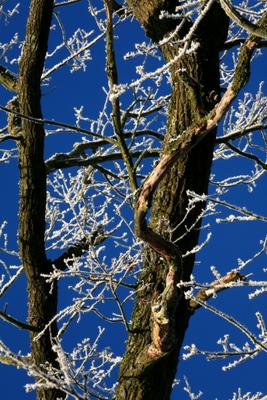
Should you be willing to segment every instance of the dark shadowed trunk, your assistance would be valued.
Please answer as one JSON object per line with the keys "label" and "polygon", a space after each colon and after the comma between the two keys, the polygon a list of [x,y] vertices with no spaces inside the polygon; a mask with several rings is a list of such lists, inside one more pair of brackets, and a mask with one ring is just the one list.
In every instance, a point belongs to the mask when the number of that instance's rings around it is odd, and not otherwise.
{"label": "dark shadowed trunk", "polygon": [[[138,292],[132,319],[132,329],[128,339],[127,348],[121,366],[116,400],[150,400],[165,400],[169,399],[178,363],[178,358],[191,313],[186,301],[181,297],[173,316],[175,328],[175,345],[172,349],[153,361],[145,363],[140,357],[151,342],[151,307],[154,301],[164,289],[167,270],[166,263],[152,249],[147,249],[144,256],[144,268],[140,278],[140,284],[146,288]],[[204,18],[194,35],[194,41],[199,43],[198,51],[185,56],[172,66],[171,73],[173,90],[169,111],[167,132],[165,138],[163,153],[171,150],[172,139],[180,136],[182,141],[185,129],[194,124],[214,107],[220,96],[219,75],[219,52],[227,36],[228,20],[218,4],[214,4]],[[173,241],[181,237],[177,243],[183,255],[198,244],[200,221],[196,223],[194,229],[187,233],[187,229],[196,222],[201,210],[206,204],[199,204],[190,214],[185,217],[188,203],[187,190],[191,190],[199,194],[207,193],[216,131],[212,131],[188,153],[183,153],[162,181],[154,197],[152,208],[151,228]],[[157,18],[162,10],[174,11],[177,1],[150,0],[142,1],[128,0],[129,5],[149,36],[155,41],[159,41],[165,35],[173,30],[179,21]],[[193,269],[195,257],[191,254],[183,259],[183,279],[188,280]],[[178,54],[179,48],[171,44],[166,44],[161,50],[167,62]],[[189,21],[179,34],[179,38],[183,37],[191,27]]]}
{"label": "dark shadowed trunk", "polygon": [[[43,154],[44,148],[44,131],[43,126],[24,119],[22,125],[22,137],[19,147],[20,189],[20,216],[19,237],[20,253],[24,269],[27,277],[29,302],[28,309],[29,324],[35,329],[42,330],[56,314],[57,300],[56,284],[50,292],[50,286],[41,275],[49,273],[51,266],[46,257],[44,240],[45,226],[46,191],[46,174]],[[53,0],[32,0],[31,4],[19,73],[19,105],[21,113],[31,117],[42,118],[40,100],[41,96],[40,83],[47,47],[48,38],[53,8]],[[56,323],[52,323],[39,340],[35,340],[36,332],[31,333],[32,362],[39,367],[47,363],[57,367],[56,357],[51,345],[51,337],[57,333]],[[61,398],[62,393],[55,389],[45,389],[39,388],[36,393],[39,400],[49,400]]]}

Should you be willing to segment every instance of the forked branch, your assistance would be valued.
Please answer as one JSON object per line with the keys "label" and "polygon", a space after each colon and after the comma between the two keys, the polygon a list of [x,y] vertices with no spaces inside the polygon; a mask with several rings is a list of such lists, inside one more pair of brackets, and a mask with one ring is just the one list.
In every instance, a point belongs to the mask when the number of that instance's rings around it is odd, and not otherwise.
{"label": "forked branch", "polygon": [[221,278],[214,281],[207,287],[202,289],[197,293],[195,297],[191,298],[189,302],[189,305],[192,310],[195,310],[201,306],[200,302],[198,301],[206,301],[210,298],[214,296],[218,293],[230,287],[236,283],[237,282],[243,281],[247,278],[236,271],[232,271],[221,277]]}

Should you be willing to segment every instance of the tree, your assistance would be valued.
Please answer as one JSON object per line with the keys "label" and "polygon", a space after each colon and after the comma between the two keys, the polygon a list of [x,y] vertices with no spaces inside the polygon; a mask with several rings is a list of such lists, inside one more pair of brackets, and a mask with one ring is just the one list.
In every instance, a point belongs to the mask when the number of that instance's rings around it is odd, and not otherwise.
{"label": "tree", "polygon": [[[18,250],[9,248],[3,222],[1,231],[4,274],[2,281],[1,296],[7,295],[20,275],[25,274],[28,288],[28,322],[23,322],[3,309],[0,315],[3,320],[30,332],[30,356],[15,353],[8,343],[0,342],[1,362],[25,369],[36,380],[26,388],[36,390],[38,399],[74,398],[159,399],[169,399],[190,318],[199,308],[204,308],[235,326],[251,342],[241,347],[230,343],[227,335],[219,341],[223,349],[214,353],[201,351],[194,345],[188,348],[188,356],[202,354],[215,358],[231,357],[227,369],[267,349],[263,314],[257,313],[259,332],[258,336],[233,317],[215,308],[209,300],[219,292],[258,287],[251,297],[266,292],[266,282],[260,277],[252,280],[243,269],[261,257],[267,247],[265,239],[249,259],[221,274],[213,267],[214,278],[207,284],[200,283],[192,276],[196,254],[209,242],[210,232],[202,244],[199,238],[204,229],[202,218],[214,221],[219,210],[223,214],[216,222],[266,223],[264,215],[231,203],[231,193],[241,184],[252,190],[263,181],[265,170],[267,102],[261,84],[256,94],[242,94],[242,90],[249,81],[251,62],[265,46],[267,17],[264,4],[231,5],[227,0],[178,3],[172,0],[129,0],[123,4],[108,0],[96,6],[87,2],[90,30],[79,25],[71,36],[68,32],[73,23],[73,10],[79,15],[87,8],[82,1],[31,0],[23,44],[17,35],[1,48],[0,82],[5,90],[15,93],[15,98],[4,92],[8,104],[0,106],[8,121],[1,131],[1,142],[7,143],[2,152],[2,163],[11,162],[17,155],[20,174]],[[95,50],[98,58],[93,74],[104,88],[103,106],[88,116],[83,107],[74,107],[75,125],[57,120],[52,90],[64,70],[77,73],[84,83],[91,78],[85,72]],[[127,83],[121,84],[120,73],[125,74],[121,53],[130,44],[116,41],[132,28],[133,17],[139,22],[148,39],[126,54],[136,68],[136,75],[128,70]],[[100,344],[104,326],[111,330],[111,323],[122,323],[128,338],[125,352],[122,359]],[[85,339],[70,351],[63,349],[74,325],[81,318],[102,325],[94,343]],[[234,162],[235,171],[253,163],[253,172],[224,176],[217,181],[211,177],[212,159]],[[15,19],[20,5],[1,4],[3,22]],[[67,148],[72,144],[72,151],[63,152],[57,138],[63,132]],[[70,296],[68,304],[62,307],[57,285],[63,298]],[[186,388],[189,398],[197,398],[187,382]],[[45,144],[54,151],[50,157],[44,156]],[[69,281],[72,296],[66,295],[65,279]],[[119,366],[119,379],[108,379]],[[106,74],[106,81],[98,76],[97,66]],[[18,150],[8,147],[9,141],[15,141]],[[43,116],[42,109],[49,110],[51,117]],[[91,108],[97,95],[91,93]],[[207,192],[211,181],[213,193]],[[216,137],[218,123],[220,135]]]}

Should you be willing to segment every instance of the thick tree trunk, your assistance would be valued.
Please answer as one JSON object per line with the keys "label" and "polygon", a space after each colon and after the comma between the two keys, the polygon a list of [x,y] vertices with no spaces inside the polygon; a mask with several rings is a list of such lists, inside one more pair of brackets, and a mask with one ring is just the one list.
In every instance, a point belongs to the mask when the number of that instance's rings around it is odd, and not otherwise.
{"label": "thick tree trunk", "polygon": [[[44,148],[44,130],[42,125],[34,123],[28,120],[22,120],[22,127],[23,136],[19,146],[20,188],[20,214],[19,241],[21,258],[27,278],[29,302],[28,308],[29,320],[30,325],[41,330],[45,327],[56,314],[57,300],[57,290],[55,285],[51,293],[50,286],[41,275],[49,273],[51,266],[46,257],[44,240],[45,226],[46,191],[46,174],[43,154]],[[48,38],[53,8],[53,0],[32,0],[31,4],[22,56],[20,64],[19,79],[19,107],[22,114],[37,118],[42,118],[40,100],[41,96],[40,83],[47,47]],[[36,366],[40,367],[46,363],[57,366],[56,357],[51,345],[51,337],[55,336],[57,331],[56,325],[54,322],[37,341],[35,339],[36,333],[31,332],[31,348],[32,360]],[[56,389],[45,389],[39,388],[36,396],[40,400],[50,400],[63,397],[61,392]]]}
{"label": "thick tree trunk", "polygon": [[[151,307],[153,302],[164,289],[167,270],[166,263],[153,250],[148,249],[144,256],[144,268],[140,278],[140,284],[146,288],[138,292],[132,319],[132,330],[129,336],[126,351],[121,366],[116,400],[165,400],[169,399],[178,363],[178,358],[191,313],[184,298],[182,297],[173,316],[175,328],[175,345],[169,352],[150,362],[142,356],[151,342]],[[198,119],[212,109],[220,97],[219,76],[219,51],[227,36],[228,19],[218,5],[214,4],[199,26],[194,38],[200,45],[195,53],[185,56],[171,68],[173,90],[168,119],[168,129],[165,139],[163,154],[171,149],[172,143],[171,139],[182,136],[185,129],[197,123]],[[200,194],[207,193],[214,144],[215,132],[213,131],[188,153],[183,153],[162,181],[153,199],[151,228],[170,239],[168,232],[172,231],[171,241],[186,235],[177,243],[183,255],[198,243],[200,220],[196,224],[194,229],[187,233],[187,229],[196,221],[204,204],[200,204],[185,218],[188,201],[187,189]],[[159,20],[158,17],[161,10],[174,11],[177,1],[152,0],[142,1],[128,0],[128,3],[148,34],[153,40],[158,41],[167,33],[173,30],[177,21]],[[190,255],[183,260],[183,280],[189,280],[194,264],[194,255]],[[167,61],[177,55],[178,48],[167,44],[161,50]],[[189,30],[190,24],[185,29],[184,35]],[[181,69],[186,69],[186,75],[182,74]]]}

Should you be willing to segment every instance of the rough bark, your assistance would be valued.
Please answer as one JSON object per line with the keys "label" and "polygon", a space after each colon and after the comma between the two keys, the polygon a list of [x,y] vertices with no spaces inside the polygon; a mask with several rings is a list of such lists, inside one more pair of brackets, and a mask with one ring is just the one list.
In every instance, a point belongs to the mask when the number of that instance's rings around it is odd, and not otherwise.
{"label": "rough bark", "polygon": [[[28,288],[28,319],[30,325],[42,330],[55,315],[57,304],[57,289],[55,285],[51,291],[50,285],[46,283],[42,274],[47,274],[52,267],[46,257],[44,240],[45,226],[46,191],[46,173],[43,154],[44,148],[44,129],[42,125],[34,123],[28,120],[22,120],[22,139],[19,146],[20,188],[19,237],[20,255],[27,278]],[[37,118],[42,118],[41,106],[40,102],[41,96],[40,83],[47,47],[48,38],[53,8],[53,0],[32,0],[27,25],[25,42],[20,63],[18,88],[19,92],[19,107],[22,114]],[[32,361],[40,368],[47,363],[57,367],[56,356],[51,347],[51,337],[55,336],[57,328],[54,322],[45,332],[39,340],[35,340],[36,333],[30,332]],[[61,392],[56,389],[45,389],[39,388],[36,396],[40,400],[50,400],[63,397]]]}
{"label": "rough bark", "polygon": [[[165,261],[153,249],[146,249],[144,257],[144,267],[140,279],[140,285],[145,285],[145,289],[138,293],[132,318],[132,330],[129,336],[127,347],[121,366],[116,400],[139,400],[143,399],[164,400],[169,398],[178,363],[179,354],[190,317],[192,313],[182,295],[172,313],[173,323],[175,327],[175,339],[169,350],[156,357],[149,353],[152,333],[151,308],[155,301],[164,290],[168,269]],[[168,128],[164,144],[163,155],[170,151],[172,144],[171,139],[180,136],[182,141],[183,132],[211,110],[220,97],[219,76],[219,51],[226,38],[228,27],[228,19],[218,5],[214,4],[198,28],[194,38],[201,44],[196,53],[184,57],[171,68],[173,90],[168,119]],[[153,199],[151,225],[152,229],[168,239],[175,240],[185,234],[187,229],[196,221],[204,204],[200,204],[185,218],[188,201],[186,193],[188,189],[201,194],[207,192],[216,131],[212,131],[198,144],[190,143],[192,150],[188,152],[182,152],[177,161],[162,181]],[[177,20],[159,20],[160,10],[174,11],[177,1],[151,0],[144,1],[128,0],[129,5],[149,36],[155,41],[159,41],[165,34],[174,30]],[[192,231],[177,243],[183,255],[198,243],[200,222],[199,220]],[[194,254],[183,259],[183,280],[189,279],[194,265]],[[177,54],[178,48],[167,44],[161,50],[166,60],[170,60]],[[185,35],[191,25],[187,23],[180,35]],[[180,71],[181,67],[187,71],[185,76]],[[171,237],[166,233],[172,228]],[[189,83],[196,81],[196,85]]]}

